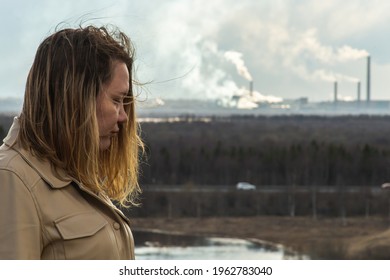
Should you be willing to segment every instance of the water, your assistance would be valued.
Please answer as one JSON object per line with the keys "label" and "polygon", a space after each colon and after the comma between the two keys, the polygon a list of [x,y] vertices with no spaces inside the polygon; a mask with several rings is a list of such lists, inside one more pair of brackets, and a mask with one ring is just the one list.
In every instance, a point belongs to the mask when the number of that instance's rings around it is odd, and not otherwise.
{"label": "water", "polygon": [[186,236],[174,234],[169,234],[154,232],[136,232],[134,235],[136,241],[135,254],[137,260],[173,260],[177,259],[184,260],[275,260],[308,258],[294,253],[288,252],[283,246],[274,244],[256,242],[254,241],[235,238],[211,237]]}

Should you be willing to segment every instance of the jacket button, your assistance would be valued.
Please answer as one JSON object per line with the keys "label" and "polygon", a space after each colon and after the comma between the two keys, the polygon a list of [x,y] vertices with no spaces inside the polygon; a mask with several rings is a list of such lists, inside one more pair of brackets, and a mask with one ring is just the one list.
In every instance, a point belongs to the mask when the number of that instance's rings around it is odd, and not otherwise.
{"label": "jacket button", "polygon": [[113,226],[115,230],[119,230],[121,226],[120,225],[119,223],[115,222],[114,222]]}

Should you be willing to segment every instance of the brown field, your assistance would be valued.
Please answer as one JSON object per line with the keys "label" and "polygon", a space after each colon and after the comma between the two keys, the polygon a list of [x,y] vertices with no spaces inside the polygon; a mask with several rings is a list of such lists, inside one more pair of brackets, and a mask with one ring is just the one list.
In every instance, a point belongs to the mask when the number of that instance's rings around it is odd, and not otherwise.
{"label": "brown field", "polygon": [[339,218],[322,218],[315,220],[309,217],[256,216],[258,217],[179,218],[170,219],[166,218],[132,218],[132,230],[158,230],[186,234],[205,236],[234,237],[248,239],[258,239],[283,245],[287,248],[305,255],[309,255],[311,259],[390,259],[390,222],[382,217],[353,217],[343,220]]}

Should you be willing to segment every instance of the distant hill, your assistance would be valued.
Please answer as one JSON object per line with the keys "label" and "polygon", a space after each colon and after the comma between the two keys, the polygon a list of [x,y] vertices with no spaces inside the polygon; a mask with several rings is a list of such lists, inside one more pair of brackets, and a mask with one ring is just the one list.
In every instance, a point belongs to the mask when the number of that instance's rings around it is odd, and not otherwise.
{"label": "distant hill", "polygon": [[17,115],[19,111],[20,112],[22,107],[23,101],[21,98],[7,97],[9,98],[0,98],[0,114],[15,115]]}
{"label": "distant hill", "polygon": [[11,125],[13,121],[14,116],[12,115],[4,114],[0,114],[0,127],[1,125],[4,129],[8,130],[8,129]]}
{"label": "distant hill", "polygon": [[0,144],[2,144],[2,140],[6,135],[11,125],[13,120],[13,116],[11,115],[4,114],[0,114]]}

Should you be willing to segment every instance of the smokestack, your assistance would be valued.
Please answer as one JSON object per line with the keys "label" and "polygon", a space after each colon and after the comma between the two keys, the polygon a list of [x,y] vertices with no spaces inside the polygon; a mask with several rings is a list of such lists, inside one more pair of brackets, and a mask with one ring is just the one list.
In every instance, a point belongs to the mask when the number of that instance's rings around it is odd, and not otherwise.
{"label": "smokestack", "polygon": [[371,83],[370,78],[370,56],[367,56],[367,103],[371,102],[370,101],[370,96],[371,98],[370,93],[371,95],[370,90],[370,81]]}
{"label": "smokestack", "polygon": [[253,80],[251,80],[249,84],[249,90],[250,96],[253,96]]}
{"label": "smokestack", "polygon": [[357,100],[360,104],[361,98],[361,83],[359,80],[357,83]]}
{"label": "smokestack", "polygon": [[338,94],[337,92],[338,88],[338,84],[336,80],[334,83],[334,103],[337,104],[338,100]]}

